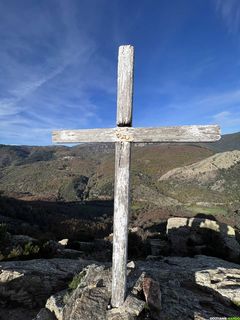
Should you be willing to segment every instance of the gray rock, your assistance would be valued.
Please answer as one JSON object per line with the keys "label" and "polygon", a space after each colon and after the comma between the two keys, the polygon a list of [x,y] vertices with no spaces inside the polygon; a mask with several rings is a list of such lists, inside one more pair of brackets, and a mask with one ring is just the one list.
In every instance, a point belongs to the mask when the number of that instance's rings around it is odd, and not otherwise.
{"label": "gray rock", "polygon": [[137,318],[137,317],[133,315],[123,311],[120,307],[120,311],[118,307],[118,309],[113,309],[107,313],[107,318],[105,319],[110,320],[136,320]]}
{"label": "gray rock", "polygon": [[33,320],[57,320],[53,313],[47,309],[46,308],[42,308],[37,315]]}
{"label": "gray rock", "polygon": [[228,225],[212,220],[200,218],[182,218],[169,218],[167,224],[167,233],[171,246],[172,252],[177,255],[186,255],[203,254],[203,253],[216,256],[235,262],[240,262],[240,245],[237,240],[235,229]]}
{"label": "gray rock", "polygon": [[80,319],[84,320],[91,319],[106,319],[107,306],[108,306],[110,298],[110,293],[109,289],[111,285],[110,275],[111,276],[110,270],[102,266],[90,265],[82,271],[76,279],[78,282],[76,289],[70,292],[64,291],[54,295],[47,300],[46,307],[53,312],[58,320],[74,320]]}
{"label": "gray rock", "polygon": [[110,293],[106,287],[96,287],[92,288],[86,287],[82,291],[77,298],[75,298],[73,303],[70,309],[67,305],[64,309],[63,318],[65,320],[78,320],[80,319],[85,320],[89,319],[94,320],[106,320],[107,308],[110,297]]}
{"label": "gray rock", "polygon": [[[210,317],[239,317],[240,311],[240,271],[239,265],[217,258],[199,255],[193,258],[185,257],[167,257],[157,261],[136,261],[134,269],[130,270],[127,287],[129,293],[123,306],[119,308],[109,310],[111,291],[111,269],[103,265],[93,265],[83,268],[84,263],[89,263],[89,261],[63,260],[59,259],[45,260],[36,260],[20,262],[5,262],[1,264],[2,273],[0,275],[0,301],[3,305],[8,296],[11,302],[23,302],[29,306],[29,310],[21,310],[21,319],[30,320],[29,315],[31,311],[31,307],[37,305],[43,306],[39,301],[47,302],[48,314],[44,308],[41,313],[54,315],[56,319],[69,320],[92,320],[97,319],[120,320],[150,319],[149,311],[153,312],[150,316],[160,319],[168,320],[183,319],[209,320]],[[76,289],[58,292],[59,285],[66,289],[70,280],[66,280],[70,273],[74,274],[81,271],[77,278]],[[0,315],[8,315],[6,319],[17,320],[18,309],[9,311],[0,307]],[[148,304],[143,300],[143,287]],[[151,311],[150,305],[155,306]],[[152,290],[156,284],[156,289]],[[154,315],[153,310],[157,311]],[[55,294],[49,298],[52,293]]]}
{"label": "gray rock", "polygon": [[136,297],[132,295],[128,295],[123,305],[118,308],[111,309],[111,310],[107,312],[107,320],[136,320],[144,308],[145,304],[145,301],[141,300]]}
{"label": "gray rock", "polygon": [[14,245],[18,245],[18,244],[22,245],[30,242],[33,243],[38,242],[38,240],[36,240],[36,239],[26,235],[11,235],[11,244]]}
{"label": "gray rock", "polygon": [[[238,304],[238,300],[240,296],[239,265],[234,263],[228,262],[218,258],[205,256],[196,256],[195,258],[183,257],[169,257],[165,258],[160,261],[138,262],[137,267],[156,279],[159,283],[161,287],[161,291],[162,303],[159,315],[159,319],[166,319],[170,320],[181,319],[200,319],[209,320],[210,317],[230,317],[239,316],[240,312],[240,308]],[[217,278],[220,281],[217,283]]]}
{"label": "gray rock", "polygon": [[222,267],[219,267],[215,269],[208,269],[196,271],[195,276],[196,284],[202,287],[203,289],[208,291],[221,298],[225,303],[229,304],[233,304],[240,307],[240,269],[230,269]]}
{"label": "gray rock", "polygon": [[58,320],[62,320],[63,318],[64,299],[64,298],[67,292],[67,290],[63,290],[63,291],[58,292],[50,297],[47,301],[45,306],[49,311],[53,313]]}
{"label": "gray rock", "polygon": [[132,291],[131,291],[133,295],[137,296],[141,295],[140,294],[143,290],[143,282],[146,275],[145,271],[144,273],[143,271],[133,285],[131,283],[130,286],[132,286]]}
{"label": "gray rock", "polygon": [[2,262],[0,264],[0,299],[2,304],[12,302],[17,303],[23,306],[34,308],[35,307],[44,305],[48,297],[53,293],[65,288],[74,274],[81,271],[90,261],[79,260],[59,259],[35,259],[37,260]]}
{"label": "gray rock", "polygon": [[136,297],[132,295],[128,295],[122,307],[126,313],[131,314],[129,315],[137,316],[141,313],[144,308],[145,304],[145,301],[141,300]]}
{"label": "gray rock", "polygon": [[79,319],[84,320],[119,319],[119,314],[121,315],[121,319],[135,319],[143,310],[146,301],[144,301],[131,294],[127,296],[126,300],[121,308],[108,310],[111,296],[111,269],[102,266],[94,265],[90,265],[82,271],[76,279],[78,282],[77,288],[70,292],[63,291],[50,297],[46,303],[46,307],[53,312],[58,320],[75,320]]}

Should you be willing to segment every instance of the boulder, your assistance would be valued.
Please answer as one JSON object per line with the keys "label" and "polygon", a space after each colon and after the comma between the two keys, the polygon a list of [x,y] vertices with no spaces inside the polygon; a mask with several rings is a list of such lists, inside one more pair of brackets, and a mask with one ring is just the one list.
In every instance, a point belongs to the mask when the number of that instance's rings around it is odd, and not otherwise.
{"label": "boulder", "polygon": [[0,267],[0,300],[2,305],[6,304],[13,303],[32,308],[39,306],[43,306],[45,303],[47,298],[53,293],[65,288],[67,284],[74,274],[81,271],[89,262],[81,260],[59,259],[35,259],[37,260],[21,261],[17,261],[1,262]]}
{"label": "boulder", "polygon": [[167,235],[171,245],[171,250],[173,254],[179,255],[183,255],[206,254],[220,257],[230,261],[240,262],[240,245],[237,240],[235,229],[228,225],[213,220],[201,218],[184,218],[179,217],[175,218],[169,218],[167,224]]}
{"label": "boulder", "polygon": [[[133,293],[128,295],[123,305],[119,308],[115,309],[111,309],[110,303],[111,293],[111,269],[102,265],[101,266],[95,265],[90,265],[82,271],[79,275],[75,276],[70,286],[75,289],[68,291],[62,291],[52,296],[47,300],[46,307],[52,312],[58,320],[73,320],[77,319],[86,320],[90,319],[93,320],[97,320],[130,319],[136,319],[143,310],[146,302]],[[142,291],[142,286],[140,285],[140,291]]]}

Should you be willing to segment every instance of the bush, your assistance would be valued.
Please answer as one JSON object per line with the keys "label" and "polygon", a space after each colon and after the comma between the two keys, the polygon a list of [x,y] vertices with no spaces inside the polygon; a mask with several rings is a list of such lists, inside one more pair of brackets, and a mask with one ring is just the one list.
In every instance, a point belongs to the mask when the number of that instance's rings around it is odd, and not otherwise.
{"label": "bush", "polygon": [[39,251],[40,249],[38,245],[34,245],[30,242],[29,242],[25,244],[24,247],[23,251],[23,255],[36,255]]}
{"label": "bush", "polygon": [[86,273],[86,272],[84,269],[83,271],[73,277],[72,281],[70,282],[68,286],[70,288],[68,289],[75,290],[81,282],[84,277],[85,277]]}

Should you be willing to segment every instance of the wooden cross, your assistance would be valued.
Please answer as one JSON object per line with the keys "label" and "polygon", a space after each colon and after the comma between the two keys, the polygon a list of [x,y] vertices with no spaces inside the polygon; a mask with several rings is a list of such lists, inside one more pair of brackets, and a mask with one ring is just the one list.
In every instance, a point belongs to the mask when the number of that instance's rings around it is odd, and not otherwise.
{"label": "wooden cross", "polygon": [[112,269],[112,296],[111,303],[113,307],[118,307],[122,305],[124,301],[126,292],[126,275],[128,236],[128,223],[130,200],[130,189],[129,185],[131,146],[132,142],[208,142],[220,140],[220,128],[216,125],[200,125],[172,127],[148,128],[132,128],[132,108],[133,84],[134,49],[132,45],[119,46],[118,63],[118,81],[117,104],[117,128],[97,129],[69,130],[53,131],[53,143],[108,142],[115,142],[115,175],[114,198],[113,252]]}

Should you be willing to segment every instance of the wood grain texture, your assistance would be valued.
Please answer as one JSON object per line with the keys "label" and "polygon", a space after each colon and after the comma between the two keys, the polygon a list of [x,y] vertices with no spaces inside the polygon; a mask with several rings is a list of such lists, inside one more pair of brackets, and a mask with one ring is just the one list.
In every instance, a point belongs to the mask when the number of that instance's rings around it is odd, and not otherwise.
{"label": "wood grain texture", "polygon": [[140,128],[122,127],[102,129],[71,130],[53,131],[53,143],[67,143],[90,142],[117,142],[121,141],[138,142],[208,142],[220,140],[220,128],[216,125],[194,125],[192,126],[161,127],[157,128]]}
{"label": "wood grain texture", "polygon": [[132,109],[133,91],[134,55],[134,47],[129,45],[119,46],[118,61],[118,80],[117,103],[117,126],[132,126]]}
{"label": "wood grain texture", "polygon": [[128,236],[128,220],[129,216],[130,192],[130,169],[131,147],[131,142],[117,142],[115,149],[115,174],[114,197],[114,214],[113,237],[113,250],[112,273],[112,298],[111,303],[113,307],[118,307],[123,304],[125,298],[127,270],[127,258]]}

